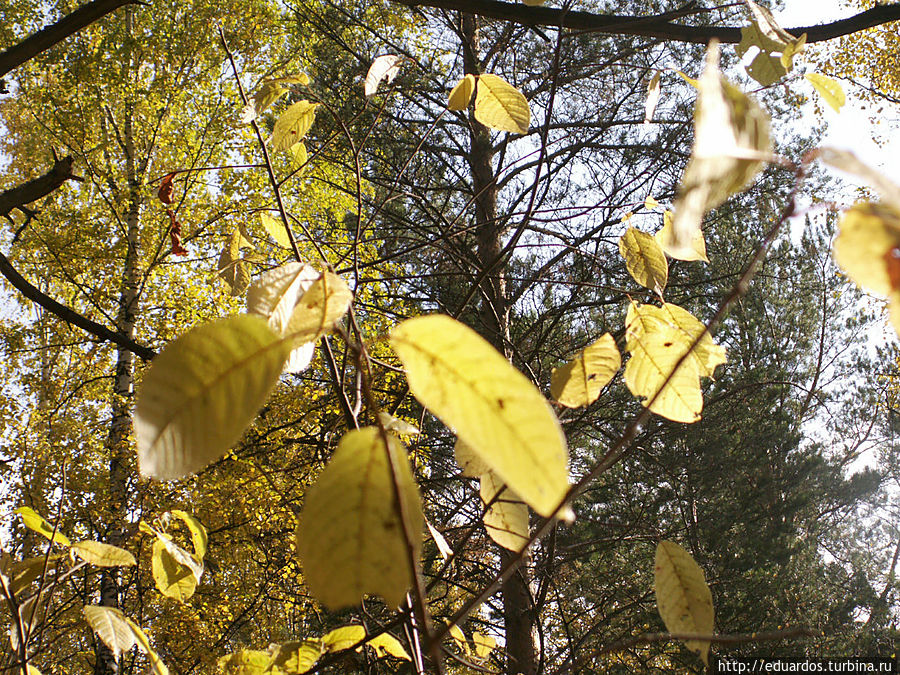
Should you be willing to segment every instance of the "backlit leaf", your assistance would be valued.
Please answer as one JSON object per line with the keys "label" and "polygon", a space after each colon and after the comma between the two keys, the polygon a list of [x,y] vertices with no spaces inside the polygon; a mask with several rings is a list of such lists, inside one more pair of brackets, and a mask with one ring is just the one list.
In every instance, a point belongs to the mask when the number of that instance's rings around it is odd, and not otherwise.
{"label": "backlit leaf", "polygon": [[54,534],[54,528],[42,517],[29,507],[20,507],[14,510],[14,513],[20,516],[25,526],[29,529],[40,534],[53,543],[67,547],[71,546],[71,542],[65,535],[58,531]]}
{"label": "backlit leaf", "polygon": [[252,101],[248,103],[242,111],[241,120],[242,124],[249,124],[290,89],[284,85],[296,84],[309,85],[309,77],[302,73],[296,76],[291,76],[264,81],[253,97]]}
{"label": "backlit leaf", "polygon": [[833,79],[817,73],[808,73],[804,76],[813,86],[816,91],[831,108],[838,112],[846,102],[846,96],[840,83]]}
{"label": "backlit leaf", "polygon": [[411,661],[411,658],[400,642],[394,637],[388,633],[383,633],[368,641],[366,644],[374,649],[379,658],[389,655],[399,659]]}
{"label": "backlit leaf", "polygon": [[457,624],[451,624],[449,627],[449,634],[460,649],[462,653],[468,655],[470,651],[468,643],[465,634]]}
{"label": "backlit leaf", "polygon": [[289,675],[301,675],[312,668],[323,652],[322,642],[318,640],[303,640],[286,643],[279,645],[272,656],[270,668],[273,672]]}
{"label": "backlit leaf", "polygon": [[157,589],[164,595],[183,603],[189,599],[194,593],[197,585],[197,578],[190,566],[180,563],[168,550],[163,540],[158,538],[154,542],[152,547],[151,570]]}
{"label": "backlit leaf", "polygon": [[[289,149],[291,156],[294,169],[302,169],[309,163],[309,155],[305,143],[299,141],[291,146]],[[299,175],[303,175],[302,170]],[[289,243],[284,247],[289,247]]]}
{"label": "backlit leaf", "polygon": [[333,329],[335,323],[347,313],[352,299],[352,294],[346,282],[341,278],[333,273],[327,271],[311,284],[295,307],[284,333],[292,339],[295,345],[315,342]]}
{"label": "backlit leaf", "polygon": [[83,560],[94,565],[102,567],[131,566],[137,564],[134,556],[129,552],[121,548],[95,541],[81,541],[73,544],[71,550]]}
{"label": "backlit leaf", "polygon": [[662,297],[668,278],[668,264],[662,249],[654,237],[631,226],[622,236],[619,241],[619,250],[625,261],[628,272],[639,284],[653,291]]}
{"label": "backlit leaf", "polygon": [[276,336],[261,317],[246,315],[232,317],[199,326],[169,344],[153,361],[145,376],[136,404],[135,425],[141,474],[163,480],[178,478],[197,471],[226,453],[239,438],[264,402],[277,381],[290,350],[290,344]]}
{"label": "backlit leaf", "polygon": [[448,109],[455,111],[466,109],[474,93],[476,80],[474,75],[470,74],[466,74],[457,84],[449,94]]}
{"label": "backlit leaf", "polygon": [[429,532],[436,544],[442,559],[447,560],[452,554],[452,550],[444,536],[426,520],[426,525]]}
{"label": "backlit leaf", "polygon": [[712,41],[707,51],[706,66],[700,81],[700,90],[695,110],[695,138],[691,156],[678,189],[674,209],[672,235],[669,250],[678,255],[690,255],[694,250],[694,241],[705,213],[721,204],[730,196],[747,186],[762,168],[770,153],[771,145],[768,116],[754,101],[721,76],[718,65],[719,55],[718,42]]}
{"label": "backlit leaf", "polygon": [[523,549],[529,538],[529,515],[527,506],[512,492],[503,485],[493,472],[488,471],[480,477],[480,496],[483,504],[487,506],[493,499],[493,503],[485,513],[483,519],[487,534],[498,544],[507,549],[518,552]]}
{"label": "backlit leaf", "polygon": [[702,229],[697,228],[690,243],[687,247],[675,248],[673,244],[673,231],[672,227],[673,215],[672,211],[666,210],[664,214],[664,225],[655,235],[658,243],[669,257],[686,261],[700,261],[709,262],[707,255],[705,240]]}
{"label": "backlit leaf", "polygon": [[621,365],[621,358],[613,337],[608,333],[584,349],[569,364],[554,370],[551,379],[551,394],[556,401],[565,406],[572,408],[585,406],[596,401],[602,390],[614,377]]}
{"label": "backlit leaf", "polygon": [[493,637],[477,632],[473,632],[473,640],[476,655],[485,659],[496,646],[496,641]]}
{"label": "backlit leaf", "polygon": [[661,73],[657,70],[651,78],[648,84],[648,91],[645,103],[645,111],[644,124],[647,125],[652,121],[653,115],[660,99],[661,90],[660,79]]}
{"label": "backlit leaf", "polygon": [[498,76],[490,74],[482,74],[477,78],[476,95],[474,114],[475,119],[484,125],[490,128],[524,135],[528,133],[530,122],[530,109],[527,101],[521,92]]}
{"label": "backlit leaf", "polygon": [[222,278],[229,286],[233,296],[241,295],[246,290],[250,283],[250,275],[245,262],[241,259],[240,252],[242,248],[253,248],[252,244],[244,235],[240,228],[235,228],[224,245],[219,257],[217,267],[218,276]]}
{"label": "backlit leaf", "polygon": [[386,430],[401,435],[418,435],[420,432],[418,428],[402,419],[393,416],[385,412],[379,412],[378,417],[381,424]]}
{"label": "backlit leaf", "polygon": [[121,611],[115,608],[102,606],[88,605],[83,608],[83,612],[88,623],[104,643],[114,654],[117,660],[119,655],[131,649],[135,643],[135,637]]}
{"label": "backlit leaf", "polygon": [[278,245],[284,248],[290,248],[290,242],[286,230],[282,221],[276,219],[264,212],[259,212],[260,220],[263,227],[275,240]]}
{"label": "backlit leaf", "polygon": [[207,530],[196,517],[182,510],[174,509],[169,512],[180,520],[187,526],[190,533],[194,550],[196,556],[202,560],[205,556],[207,551],[208,539]]}
{"label": "backlit leaf", "polygon": [[890,319],[895,330],[900,336],[900,209],[887,202],[854,204],[842,217],[839,223],[839,232],[833,243],[833,258],[854,282],[867,291],[890,299]]}
{"label": "backlit leaf", "polygon": [[[677,544],[669,541],[661,541],[657,547],[655,561],[655,580],[654,587],[659,613],[668,631],[672,633],[688,633],[711,634],[714,629],[714,613],[711,594],[703,572],[687,551]],[[704,663],[708,663],[709,641],[695,640],[686,640],[686,646],[700,655]]]}
{"label": "backlit leaf", "polygon": [[363,626],[357,625],[350,625],[335,629],[325,634],[322,638],[323,651],[328,652],[335,652],[348,649],[361,642],[366,637],[366,632]]}
{"label": "backlit leaf", "polygon": [[750,0],[744,0],[752,14],[752,24],[742,28],[742,40],[736,48],[738,55],[742,57],[753,47],[759,48],[759,52],[747,69],[748,74],[761,85],[767,86],[777,82],[791,70],[793,56],[802,50],[806,38],[805,34],[798,39],[781,28],[768,8],[761,6]]}
{"label": "backlit leaf", "polygon": [[151,647],[148,637],[140,627],[130,619],[126,617],[125,621],[131,629],[135,637],[136,644],[147,656],[151,666],[150,675],[169,675],[168,669],[155,651]]}
{"label": "backlit leaf", "polygon": [[403,61],[402,57],[395,55],[383,55],[377,57],[372,63],[367,73],[364,84],[364,93],[366,98],[371,98],[376,93],[378,88],[382,82],[390,83],[394,80],[398,73]]}
{"label": "backlit leaf", "polygon": [[[405,512],[409,519],[411,542],[417,560],[421,550],[423,518],[418,490],[410,469],[404,446],[394,435],[387,435],[387,449],[381,431],[373,426],[348,432],[341,440],[333,456],[315,484],[307,490],[301,523],[298,533],[298,552],[304,569],[304,579],[312,594],[328,607],[334,609],[358,604],[366,593],[381,595],[391,607],[402,603],[413,579],[407,562],[408,556],[401,519],[395,507],[394,480],[399,484]],[[392,478],[392,465],[397,474]]]}
{"label": "backlit leaf", "polygon": [[515,368],[485,340],[471,329],[446,315],[428,315],[406,320],[391,331],[391,345],[404,365],[411,390],[418,400],[449,427],[514,491],[541,515],[551,516],[568,491],[568,456],[565,439],[552,408],[531,382]]}
{"label": "backlit leaf", "polygon": [[222,675],[263,675],[271,662],[271,658],[268,652],[253,650],[242,650],[219,658],[217,663],[219,670]]}
{"label": "backlit leaf", "polygon": [[290,106],[279,118],[274,127],[269,143],[275,151],[288,151],[295,144],[304,138],[314,122],[316,109],[319,104],[303,100]]}

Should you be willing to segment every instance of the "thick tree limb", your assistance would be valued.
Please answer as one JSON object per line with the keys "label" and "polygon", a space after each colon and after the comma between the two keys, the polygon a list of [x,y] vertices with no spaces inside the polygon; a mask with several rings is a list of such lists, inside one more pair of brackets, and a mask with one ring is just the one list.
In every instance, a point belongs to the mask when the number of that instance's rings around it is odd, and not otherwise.
{"label": "thick tree limb", "polygon": [[41,30],[0,53],[0,78],[32,58],[108,14],[123,6],[131,4],[144,4],[138,0],[93,0],[65,16],[55,23]]}
{"label": "thick tree limb", "polygon": [[[672,13],[651,16],[604,15],[581,11],[565,11],[561,9],[490,0],[391,0],[412,7],[434,7],[510,21],[523,25],[556,27],[561,26],[573,29],[612,34],[644,36],[679,42],[705,43],[714,38],[724,43],[738,43],[741,39],[741,29],[737,27],[691,26],[672,23]],[[879,5],[848,18],[821,25],[787,28],[788,32],[796,36],[806,33],[808,43],[819,42],[854,33],[872,27],[900,20],[900,4]]]}
{"label": "thick tree limb", "polygon": [[[151,349],[142,345],[87,318],[70,308],[54,300],[23,278],[4,255],[0,252],[0,273],[19,291],[26,297],[68,323],[72,324],[105,341],[112,342],[146,360],[152,359],[156,353]],[[72,173],[72,157],[67,157],[56,161],[52,169],[42,176],[0,193],[0,215],[5,216],[15,209],[20,209],[27,204],[46,196],[55,190],[67,180],[76,178]]]}

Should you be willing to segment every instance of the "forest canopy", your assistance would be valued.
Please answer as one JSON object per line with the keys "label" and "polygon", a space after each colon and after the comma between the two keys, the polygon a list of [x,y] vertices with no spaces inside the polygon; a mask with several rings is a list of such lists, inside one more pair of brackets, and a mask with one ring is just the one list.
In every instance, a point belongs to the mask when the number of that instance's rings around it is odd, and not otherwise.
{"label": "forest canopy", "polygon": [[851,153],[822,145],[815,110],[867,104],[873,118],[900,101],[895,57],[900,4],[854,4],[839,21],[782,27],[772,7],[750,0],[722,5],[485,0],[302,0],[21,2],[0,1],[2,379],[0,616],[10,647],[0,652],[3,672],[28,674],[309,673],[521,674],[717,672],[717,662],[736,657],[896,657],[900,622],[896,333],[900,333],[900,187]]}

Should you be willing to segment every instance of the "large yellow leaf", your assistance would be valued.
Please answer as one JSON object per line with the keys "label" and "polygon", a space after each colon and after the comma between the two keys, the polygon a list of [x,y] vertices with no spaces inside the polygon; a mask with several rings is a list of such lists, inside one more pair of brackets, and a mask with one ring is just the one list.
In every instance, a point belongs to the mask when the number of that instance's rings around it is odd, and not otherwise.
{"label": "large yellow leaf", "polygon": [[365,628],[360,625],[350,625],[335,629],[325,634],[322,638],[323,651],[328,652],[334,652],[348,649],[360,643],[365,638],[366,634]]}
{"label": "large yellow leaf", "polygon": [[264,675],[271,661],[271,657],[267,652],[255,650],[241,650],[239,651],[219,658],[217,664],[221,675]]}
{"label": "large yellow leaf", "polygon": [[190,532],[195,554],[201,561],[205,556],[207,551],[208,539],[207,530],[196,517],[180,509],[173,509],[170,513],[184,523]]}
{"label": "large yellow leaf", "polygon": [[466,74],[450,92],[448,102],[448,109],[454,111],[462,110],[466,109],[470,101],[475,88],[476,79],[474,75],[470,74]]}
{"label": "large yellow leaf", "polygon": [[710,262],[707,256],[705,239],[702,230],[697,228],[691,241],[687,247],[675,248],[673,242],[673,231],[672,227],[673,215],[672,211],[666,210],[663,215],[664,226],[655,234],[656,240],[668,256],[685,261],[699,261]]}
{"label": "large yellow leaf", "polygon": [[462,475],[471,478],[479,478],[491,468],[486,464],[473,449],[461,439],[457,439],[454,445],[454,456],[461,469]]}
{"label": "large yellow leaf", "polygon": [[704,333],[705,325],[686,310],[677,305],[665,302],[661,308],[642,306],[654,310],[658,309],[671,326],[679,327],[692,342],[702,334],[702,338],[692,351],[692,358],[696,359],[699,373],[701,377],[712,377],[717,366],[727,362],[725,347],[715,344],[709,332]]}
{"label": "large yellow leaf", "polygon": [[308,588],[327,607],[334,609],[358,604],[366,593],[381,595],[390,606],[399,606],[413,582],[409,567],[407,546],[400,516],[395,505],[394,480],[398,483],[409,525],[415,559],[421,553],[423,518],[419,494],[410,469],[404,446],[394,435],[387,435],[387,449],[380,430],[373,426],[348,432],[341,440],[333,456],[316,483],[307,490],[301,523],[298,533],[298,550]]}
{"label": "large yellow leaf", "polygon": [[322,642],[318,640],[303,640],[285,643],[277,646],[271,660],[270,668],[273,673],[292,675],[301,675],[311,669],[322,654]]}
{"label": "large yellow leaf", "polygon": [[722,77],[718,68],[719,54],[718,42],[712,41],[707,51],[705,68],[699,83],[700,89],[695,110],[695,138],[691,156],[678,189],[674,206],[673,233],[670,250],[680,253],[690,254],[693,249],[692,245],[705,213],[748,185],[762,168],[770,153],[771,145],[768,116],[754,101]]}
{"label": "large yellow leaf", "polygon": [[352,294],[346,282],[337,275],[326,271],[316,281],[311,284],[295,307],[284,333],[297,344],[314,342],[332,330],[334,326],[348,311],[352,298]]}
{"label": "large yellow leaf", "polygon": [[521,92],[498,76],[490,74],[482,74],[477,79],[476,96],[474,114],[476,120],[490,128],[524,135],[528,133],[530,122],[530,109],[527,101]]}
{"label": "large yellow leaf", "polygon": [[232,317],[197,327],[169,344],[154,360],[145,376],[136,404],[135,428],[141,474],[163,480],[178,478],[197,471],[226,453],[240,437],[275,385],[291,347],[289,342],[276,336],[261,317],[245,315]]}
{"label": "large yellow leaf", "polygon": [[388,633],[383,633],[365,643],[374,649],[378,658],[382,658],[388,655],[398,659],[411,661],[411,658],[400,642],[394,637]]}
{"label": "large yellow leaf", "polygon": [[71,546],[71,542],[65,535],[58,531],[54,534],[54,528],[41,516],[29,507],[20,507],[14,510],[14,513],[20,516],[25,526],[33,531],[35,531],[54,543],[67,547]]}
{"label": "large yellow leaf", "polygon": [[71,551],[83,560],[91,564],[102,567],[129,566],[135,565],[136,561],[131,553],[121,548],[95,541],[81,541],[72,544]]}
{"label": "large yellow leaf", "polygon": [[406,320],[391,332],[390,342],[405,367],[411,391],[421,403],[453,430],[506,484],[541,515],[551,516],[568,491],[568,456],[565,439],[554,411],[533,384],[473,330],[446,315],[428,315]]}
{"label": "large yellow leaf", "polygon": [[480,477],[480,496],[484,506],[494,501],[484,514],[483,520],[488,535],[498,544],[504,548],[518,552],[523,549],[529,538],[529,515],[527,505],[502,484],[493,472],[488,471]]}
{"label": "large yellow leaf", "polygon": [[813,86],[816,91],[831,108],[838,112],[846,101],[846,96],[839,82],[826,76],[816,73],[808,73],[804,76]]}
{"label": "large yellow leaf", "polygon": [[263,82],[259,89],[254,95],[252,101],[248,103],[242,111],[241,122],[245,124],[249,124],[290,89],[286,85],[294,84],[309,85],[309,77],[301,72],[299,75],[272,79]]}
{"label": "large yellow leaf", "polygon": [[[657,547],[655,561],[655,591],[659,613],[668,631],[672,633],[688,633],[711,634],[714,628],[714,613],[711,594],[703,572],[687,551],[677,544],[669,541],[661,541]],[[700,655],[704,663],[708,663],[709,641],[697,640],[686,640],[687,647]]]}
{"label": "large yellow leaf", "polygon": [[675,374],[671,375],[677,362],[689,349],[691,342],[678,328],[667,327],[635,338],[631,357],[626,365],[624,378],[629,389],[645,406],[655,397],[649,409],[653,412],[674,421],[689,423],[699,420],[703,405],[702,393],[700,389],[698,364],[695,359],[689,358],[682,362]]}
{"label": "large yellow leaf", "polygon": [[195,592],[198,580],[192,568],[176,559],[168,549],[162,539],[158,538],[154,542],[152,547],[151,570],[157,589],[164,595],[183,603],[189,599]]}
{"label": "large yellow leaf", "polygon": [[629,227],[619,240],[619,250],[625,261],[628,272],[639,284],[653,291],[661,297],[667,284],[668,266],[664,252],[654,237],[635,228]]}
{"label": "large yellow leaf", "polygon": [[573,408],[589,405],[598,399],[601,391],[614,377],[621,365],[621,358],[613,337],[608,332],[576,356],[573,361],[553,371],[551,379],[551,395],[562,405]]}
{"label": "large yellow leaf", "polygon": [[275,124],[272,135],[269,142],[273,149],[287,151],[296,143],[303,139],[315,121],[315,112],[318,104],[303,100],[290,106],[281,116]]}
{"label": "large yellow leaf", "polygon": [[113,653],[118,660],[119,655],[131,649],[135,643],[135,637],[127,622],[125,617],[120,610],[111,607],[88,605],[83,607],[83,612],[88,623],[104,643]]}

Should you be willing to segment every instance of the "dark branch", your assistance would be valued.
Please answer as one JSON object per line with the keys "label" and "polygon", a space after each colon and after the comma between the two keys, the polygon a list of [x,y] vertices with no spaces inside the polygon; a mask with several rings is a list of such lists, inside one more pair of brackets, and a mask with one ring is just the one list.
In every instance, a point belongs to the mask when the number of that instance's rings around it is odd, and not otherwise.
{"label": "dark branch", "polygon": [[[23,278],[4,255],[0,252],[0,273],[19,291],[26,297],[63,320],[82,329],[103,340],[112,342],[146,360],[152,359],[156,355],[154,351],[85,317],[51,298]],[[0,215],[6,216],[15,209],[22,210],[25,205],[42,198],[54,191],[68,179],[78,178],[72,174],[72,157],[67,157],[56,161],[52,169],[42,176],[0,193]]]}
{"label": "dark branch", "polygon": [[0,53],[0,78],[24,63],[63,40],[108,14],[123,6],[131,4],[144,4],[139,0],[94,0],[65,16],[55,23],[41,30]]}
{"label": "dark branch", "polygon": [[[423,6],[454,10],[531,26],[567,27],[573,29],[612,34],[644,36],[682,42],[705,43],[714,38],[724,43],[738,43],[741,39],[741,29],[736,27],[690,26],[672,23],[672,13],[653,16],[604,15],[581,11],[568,11],[540,6],[527,6],[521,3],[502,2],[498,0],[392,0],[398,3],[413,7]],[[847,18],[826,24],[785,29],[797,37],[806,32],[808,44],[828,40],[894,21],[900,20],[900,4],[884,4]]]}

